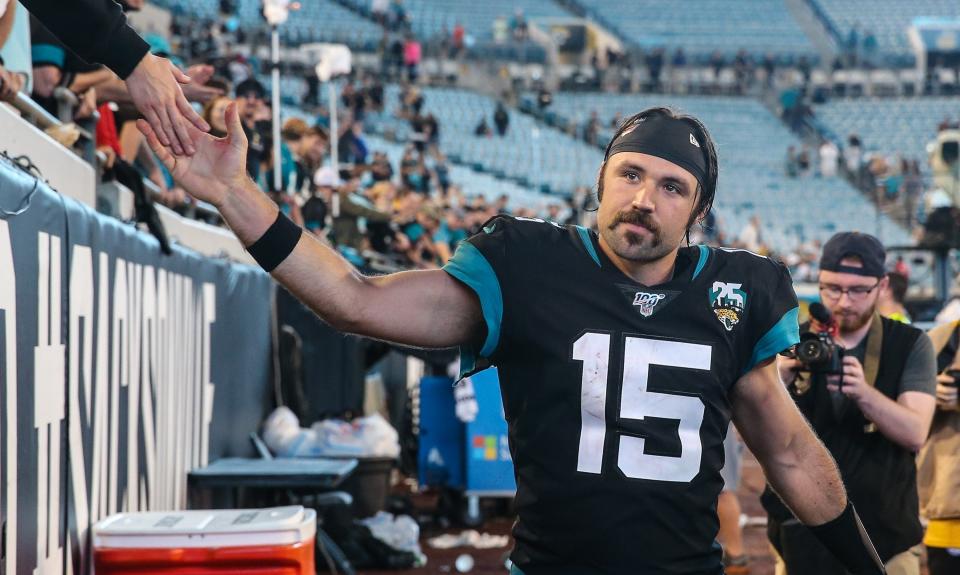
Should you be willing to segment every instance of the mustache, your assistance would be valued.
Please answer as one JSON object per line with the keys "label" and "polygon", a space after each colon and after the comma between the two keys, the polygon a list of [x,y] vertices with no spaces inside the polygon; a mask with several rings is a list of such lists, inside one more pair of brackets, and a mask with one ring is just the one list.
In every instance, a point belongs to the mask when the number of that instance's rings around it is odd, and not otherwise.
{"label": "mustache", "polygon": [[633,210],[628,211],[618,212],[609,226],[609,229],[615,229],[620,223],[625,223],[642,226],[656,235],[660,230],[659,226],[648,212]]}

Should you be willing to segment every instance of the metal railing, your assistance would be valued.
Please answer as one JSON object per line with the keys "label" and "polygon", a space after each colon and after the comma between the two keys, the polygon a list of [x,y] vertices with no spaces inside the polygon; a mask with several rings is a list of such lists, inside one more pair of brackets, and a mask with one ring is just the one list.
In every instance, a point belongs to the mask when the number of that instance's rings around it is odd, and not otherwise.
{"label": "metal railing", "polygon": [[48,112],[23,92],[18,92],[11,103],[20,113],[35,125],[41,129],[47,129],[47,128],[62,125],[59,120]]}
{"label": "metal railing", "polygon": [[[67,88],[59,87],[53,92],[58,105],[59,118],[51,114],[25,93],[19,92],[11,103],[27,120],[42,130],[61,127],[73,121],[73,111],[79,103],[77,96]],[[100,115],[95,112],[91,117],[80,121],[83,125],[75,123],[80,136],[79,155],[96,169],[98,179],[107,160],[106,155],[96,150],[94,131]],[[205,202],[195,201],[190,205],[195,214],[208,218],[218,218],[219,214],[215,207]],[[163,193],[159,186],[148,178],[143,178],[144,186],[156,201],[162,200]]]}

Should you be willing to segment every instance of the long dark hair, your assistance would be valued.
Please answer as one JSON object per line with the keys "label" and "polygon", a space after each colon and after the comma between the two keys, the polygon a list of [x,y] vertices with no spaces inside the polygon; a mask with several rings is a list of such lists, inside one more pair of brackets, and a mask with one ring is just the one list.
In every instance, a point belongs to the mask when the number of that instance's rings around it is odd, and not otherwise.
{"label": "long dark hair", "polygon": [[688,228],[699,218],[706,218],[713,206],[718,176],[718,159],[714,142],[706,127],[698,118],[667,107],[651,107],[623,121],[606,147],[604,161],[600,168],[596,185],[598,202],[602,199],[604,176],[609,154],[613,144],[628,129],[643,119],[660,116],[682,121],[689,125],[697,140],[703,143],[702,149],[705,156],[707,167],[706,181],[697,187],[698,203],[689,223]]}

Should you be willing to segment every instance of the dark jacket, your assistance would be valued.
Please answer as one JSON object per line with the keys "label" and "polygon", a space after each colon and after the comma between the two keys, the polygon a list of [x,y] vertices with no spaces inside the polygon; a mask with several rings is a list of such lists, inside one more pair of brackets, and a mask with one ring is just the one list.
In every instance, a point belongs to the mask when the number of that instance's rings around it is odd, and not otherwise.
{"label": "dark jacket", "polygon": [[113,0],[71,0],[66,2],[51,0],[21,0],[22,4],[73,52],[88,62],[104,64],[125,80],[150,49],[148,44],[129,26],[121,5]]}
{"label": "dark jacket", "polygon": [[338,192],[339,198],[340,213],[333,221],[332,229],[337,245],[344,245],[358,249],[362,247],[364,235],[360,230],[357,219],[363,216],[368,222],[390,222],[391,215],[378,210],[358,193],[352,193],[340,188]]}
{"label": "dark jacket", "polygon": [[[881,559],[885,561],[919,543],[923,533],[919,518],[915,454],[893,442],[874,429],[859,409],[850,404],[840,416],[835,415],[829,394],[823,381],[815,378],[808,389],[801,394],[791,387],[791,393],[797,405],[836,461],[851,501],[856,507]],[[883,317],[883,332],[879,368],[875,384],[876,389],[895,402],[900,392],[900,383],[909,351],[923,332],[913,327]],[[768,528],[789,521],[792,515],[768,486],[760,500],[770,516]],[[772,533],[775,547],[787,542],[776,542],[776,533]],[[806,549],[807,555],[816,555],[816,549]],[[899,354],[890,350],[903,350]]]}

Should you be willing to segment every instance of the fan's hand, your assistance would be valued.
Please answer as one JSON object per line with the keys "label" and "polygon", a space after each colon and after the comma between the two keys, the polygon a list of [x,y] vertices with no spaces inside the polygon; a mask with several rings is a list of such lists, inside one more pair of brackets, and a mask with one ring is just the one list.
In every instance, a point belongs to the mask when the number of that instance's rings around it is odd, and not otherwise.
{"label": "fan's hand", "polygon": [[237,111],[237,105],[234,101],[227,108],[225,114],[227,133],[225,138],[217,138],[190,125],[186,124],[186,133],[195,153],[189,156],[175,154],[161,143],[150,123],[138,119],[137,126],[147,139],[148,144],[179,185],[185,189],[191,196],[219,207],[223,204],[230,192],[244,185],[248,179],[246,172],[247,142]]}
{"label": "fan's hand", "polygon": [[208,131],[209,127],[190,105],[184,95],[181,84],[189,84],[191,79],[165,58],[147,54],[128,77],[126,83],[131,99],[156,132],[161,143],[172,148],[175,153],[192,155],[194,151],[191,142],[193,137],[189,129],[191,125],[199,130]]}

